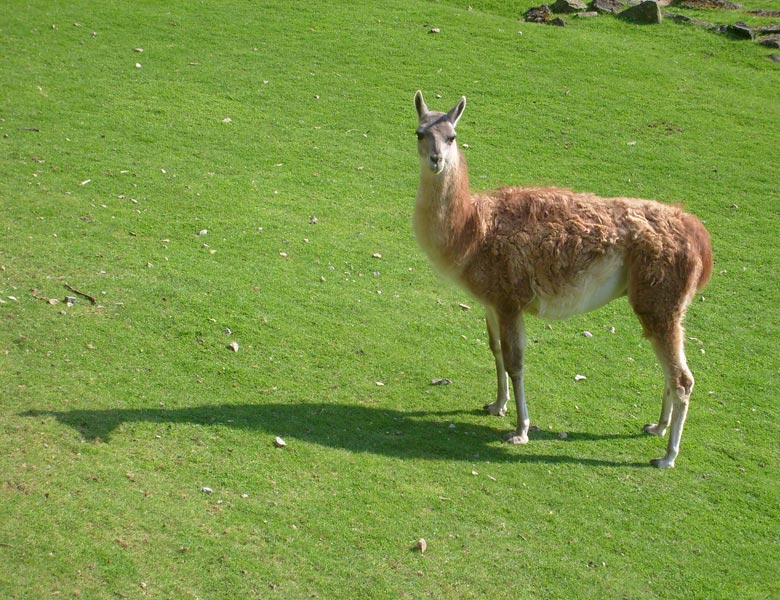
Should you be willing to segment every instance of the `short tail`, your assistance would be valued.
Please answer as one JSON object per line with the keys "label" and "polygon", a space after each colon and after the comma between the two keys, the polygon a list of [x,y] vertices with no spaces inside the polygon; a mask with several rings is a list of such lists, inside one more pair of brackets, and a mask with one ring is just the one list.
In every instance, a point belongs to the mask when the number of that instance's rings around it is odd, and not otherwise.
{"label": "short tail", "polygon": [[710,237],[708,231],[698,218],[689,214],[685,214],[685,224],[689,234],[692,250],[701,262],[701,270],[697,284],[697,290],[699,291],[703,289],[710,279],[713,269],[713,255]]}

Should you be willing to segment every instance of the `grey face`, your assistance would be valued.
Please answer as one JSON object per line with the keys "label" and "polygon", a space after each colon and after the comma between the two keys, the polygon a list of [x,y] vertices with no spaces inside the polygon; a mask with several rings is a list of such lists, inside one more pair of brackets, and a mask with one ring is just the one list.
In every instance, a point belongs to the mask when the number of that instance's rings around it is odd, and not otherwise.
{"label": "grey face", "polygon": [[449,121],[444,113],[428,113],[430,118],[420,125],[416,132],[418,140],[418,152],[420,159],[426,163],[433,172],[438,173],[443,171],[445,164],[445,158],[449,157],[455,143],[457,133],[453,125]]}
{"label": "grey face", "polygon": [[418,127],[416,131],[418,142],[418,152],[421,163],[437,174],[441,173],[452,161],[457,152],[455,127],[465,108],[466,100],[463,96],[454,108],[447,113],[429,111],[420,91],[415,96],[415,105],[418,116]]}

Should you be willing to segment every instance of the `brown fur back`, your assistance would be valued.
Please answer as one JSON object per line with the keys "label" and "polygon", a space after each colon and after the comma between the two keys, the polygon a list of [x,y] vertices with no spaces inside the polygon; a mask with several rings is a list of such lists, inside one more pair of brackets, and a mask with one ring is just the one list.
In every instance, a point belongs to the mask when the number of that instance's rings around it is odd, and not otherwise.
{"label": "brown fur back", "polygon": [[[504,188],[485,195],[473,195],[463,213],[457,210],[459,230],[451,232],[450,264],[458,264],[458,279],[479,298],[494,306],[521,310],[537,296],[554,297],[564,295],[591,266],[601,259],[623,260],[628,269],[639,269],[646,285],[660,285],[668,276],[681,281],[688,279],[694,270],[700,270],[695,286],[700,289],[709,278],[712,268],[712,256],[708,234],[699,220],[678,208],[652,201],[626,198],[605,198],[558,188]],[[468,245],[457,243],[469,239]]]}

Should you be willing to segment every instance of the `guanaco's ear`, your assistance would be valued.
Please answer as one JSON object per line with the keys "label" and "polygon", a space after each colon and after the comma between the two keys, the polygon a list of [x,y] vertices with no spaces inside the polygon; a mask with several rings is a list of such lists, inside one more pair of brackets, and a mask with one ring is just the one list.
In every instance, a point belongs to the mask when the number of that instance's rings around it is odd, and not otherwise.
{"label": "guanaco's ear", "polygon": [[429,111],[423,97],[422,92],[418,90],[415,95],[415,106],[419,119],[422,119]]}
{"label": "guanaco's ear", "polygon": [[466,105],[466,97],[462,96],[454,108],[447,113],[447,117],[454,127],[462,115],[465,109]]}

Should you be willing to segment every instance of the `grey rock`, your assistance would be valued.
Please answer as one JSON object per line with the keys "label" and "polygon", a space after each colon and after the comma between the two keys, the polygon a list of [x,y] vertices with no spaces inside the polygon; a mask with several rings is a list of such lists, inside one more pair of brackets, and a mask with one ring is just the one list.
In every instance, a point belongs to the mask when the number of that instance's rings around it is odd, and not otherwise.
{"label": "grey rock", "polygon": [[527,12],[525,13],[524,18],[526,22],[545,23],[549,21],[552,17],[552,13],[548,4],[543,4],[539,6],[529,8]]}
{"label": "grey rock", "polygon": [[552,13],[572,13],[581,12],[587,10],[587,5],[581,0],[557,0],[551,7]]}
{"label": "grey rock", "polygon": [[755,35],[752,29],[746,24],[743,22],[739,21],[727,26],[726,32],[734,37],[741,39],[754,39]]}
{"label": "grey rock", "polygon": [[776,25],[762,26],[758,27],[754,29],[757,35],[761,36],[777,34],[780,34],[780,24],[774,24]]}
{"label": "grey rock", "polygon": [[709,9],[732,10],[737,10],[743,7],[741,5],[727,0],[675,0],[672,4],[685,8],[694,9]]}
{"label": "grey rock", "polygon": [[759,42],[760,45],[772,48],[780,48],[780,35],[773,35],[767,36],[762,38]]}
{"label": "grey rock", "polygon": [[638,24],[661,24],[663,17],[659,5],[653,0],[649,0],[631,7],[619,13],[620,17]]}
{"label": "grey rock", "polygon": [[708,28],[713,28],[715,27],[712,23],[694,18],[689,16],[676,13],[664,12],[663,14],[665,18],[668,18],[675,21],[686,23],[697,26]]}
{"label": "grey rock", "polygon": [[601,13],[607,13],[616,14],[625,9],[629,5],[621,0],[592,0],[590,7],[595,11]]}

